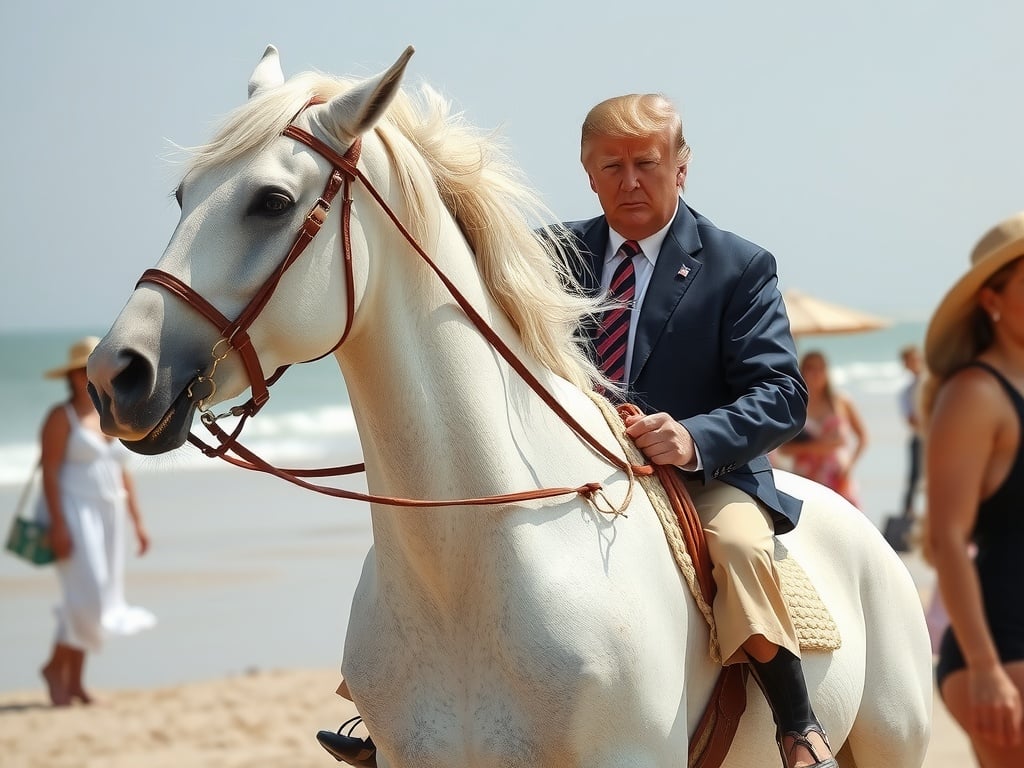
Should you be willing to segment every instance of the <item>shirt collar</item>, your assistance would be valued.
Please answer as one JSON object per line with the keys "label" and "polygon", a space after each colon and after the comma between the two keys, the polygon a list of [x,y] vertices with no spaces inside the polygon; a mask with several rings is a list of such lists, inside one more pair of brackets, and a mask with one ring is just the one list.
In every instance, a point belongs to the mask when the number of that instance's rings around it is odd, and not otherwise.
{"label": "shirt collar", "polygon": [[[644,256],[653,267],[656,263],[659,252],[678,211],[678,206],[682,203],[677,200],[677,211],[664,227],[648,237],[638,241]],[[609,251],[605,258],[606,265],[613,260],[619,249],[627,239],[609,226]]]}

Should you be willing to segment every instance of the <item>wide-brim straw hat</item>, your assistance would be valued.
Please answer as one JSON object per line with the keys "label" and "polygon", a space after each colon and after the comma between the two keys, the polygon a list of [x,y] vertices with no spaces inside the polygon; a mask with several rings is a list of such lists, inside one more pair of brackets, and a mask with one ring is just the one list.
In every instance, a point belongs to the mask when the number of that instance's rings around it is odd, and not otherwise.
{"label": "wide-brim straw hat", "polygon": [[999,223],[985,234],[972,251],[969,269],[946,294],[933,314],[927,329],[924,348],[927,366],[934,375],[945,377],[970,360],[979,350],[973,349],[973,315],[978,306],[978,293],[987,281],[1005,265],[1024,255],[1024,211]]}
{"label": "wide-brim straw hat", "polygon": [[65,364],[44,372],[44,378],[60,378],[72,371],[86,367],[89,356],[101,340],[95,336],[87,336],[73,343],[68,351],[68,359]]}

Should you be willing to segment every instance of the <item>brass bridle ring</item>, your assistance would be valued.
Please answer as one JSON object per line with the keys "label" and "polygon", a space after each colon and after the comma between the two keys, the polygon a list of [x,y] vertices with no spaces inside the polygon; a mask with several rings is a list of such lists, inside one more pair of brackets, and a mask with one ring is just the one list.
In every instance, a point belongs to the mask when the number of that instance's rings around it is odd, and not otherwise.
{"label": "brass bridle ring", "polygon": [[[192,388],[195,383],[209,382],[210,390],[199,402],[197,408],[204,416],[210,410],[206,403],[217,393],[217,384],[214,377],[220,362],[226,359],[231,353],[230,341],[222,336],[214,345],[211,350],[212,363],[208,374],[200,374],[188,387],[189,398],[193,396]],[[218,349],[222,344],[226,345],[224,351],[218,355]]]}

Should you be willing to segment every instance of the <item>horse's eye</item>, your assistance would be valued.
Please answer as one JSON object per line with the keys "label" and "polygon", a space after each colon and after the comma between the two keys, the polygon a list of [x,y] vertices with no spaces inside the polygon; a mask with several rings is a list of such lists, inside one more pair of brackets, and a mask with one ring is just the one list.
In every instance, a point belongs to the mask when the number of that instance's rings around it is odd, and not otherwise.
{"label": "horse's eye", "polygon": [[250,211],[252,214],[272,217],[279,216],[288,212],[292,208],[293,204],[292,198],[283,192],[274,190],[270,190],[261,195],[254,203]]}

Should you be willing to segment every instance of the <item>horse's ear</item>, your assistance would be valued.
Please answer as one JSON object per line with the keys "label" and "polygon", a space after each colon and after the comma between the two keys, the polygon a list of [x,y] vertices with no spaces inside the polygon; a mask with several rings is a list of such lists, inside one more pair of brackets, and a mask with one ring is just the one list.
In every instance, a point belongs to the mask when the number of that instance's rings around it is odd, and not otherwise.
{"label": "horse's ear", "polygon": [[250,98],[259,93],[278,87],[284,83],[284,78],[280,63],[278,51],[274,45],[268,45],[260,61],[253,71],[248,82],[248,94]]}
{"label": "horse's ear", "polygon": [[359,84],[347,92],[332,99],[325,107],[325,121],[336,129],[354,137],[361,135],[371,128],[383,114],[396,94],[407,63],[414,52],[413,46],[408,46],[395,63],[386,71]]}

